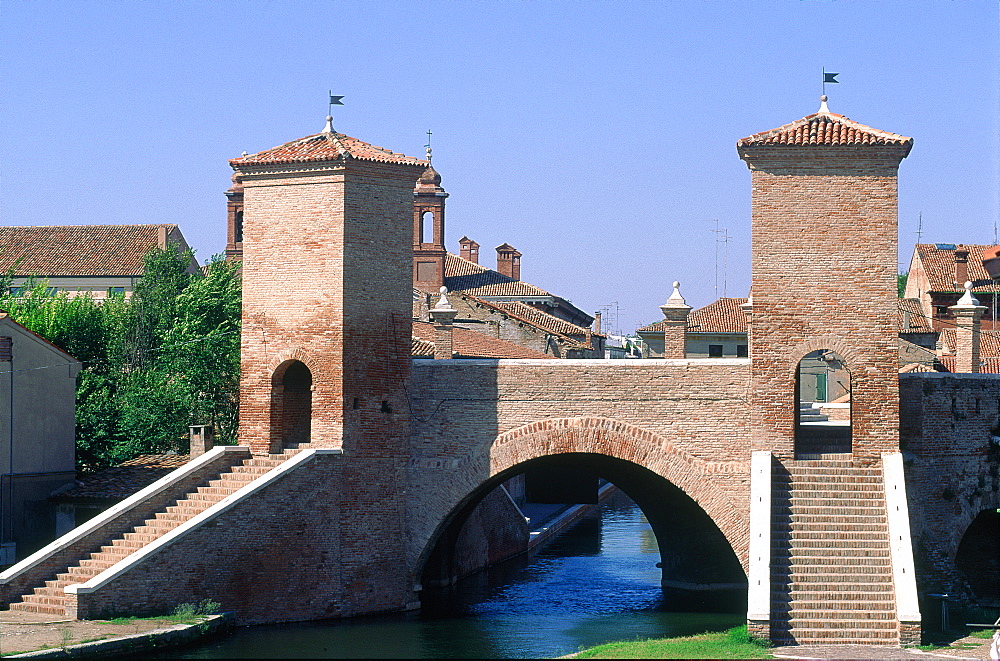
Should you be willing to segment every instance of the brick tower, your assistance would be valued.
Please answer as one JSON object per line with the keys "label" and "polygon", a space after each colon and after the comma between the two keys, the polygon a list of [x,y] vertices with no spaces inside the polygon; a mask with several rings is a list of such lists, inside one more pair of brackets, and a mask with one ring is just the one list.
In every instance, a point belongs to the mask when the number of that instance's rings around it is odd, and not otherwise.
{"label": "brick tower", "polygon": [[[751,443],[759,468],[752,477],[750,586],[748,620],[751,630],[784,644],[895,644],[919,642],[920,628],[910,546],[894,540],[909,540],[899,439],[899,409],[897,327],[897,170],[912,145],[912,139],[867,127],[827,110],[825,96],[819,112],[783,126],[742,139],[736,147],[752,172],[752,303],[748,305],[751,367]],[[804,379],[832,374],[845,386],[848,421],[830,421],[805,399]]]}
{"label": "brick tower", "polygon": [[323,132],[230,162],[243,184],[243,304],[240,442],[258,456],[305,444],[315,448],[343,448],[343,459],[336,475],[329,475],[326,499],[340,504],[339,536],[345,604],[341,614],[401,609],[412,600],[412,582],[404,562],[404,470],[409,438],[409,413],[406,391],[411,365],[411,225],[414,184],[429,164],[334,132],[329,119]]}
{"label": "brick tower", "polygon": [[855,457],[877,459],[880,452],[898,450],[898,364],[896,340],[897,290],[897,169],[912,146],[912,139],[861,125],[841,115],[828,112],[825,100],[819,112],[775,129],[747,137],[737,142],[738,152],[752,172],[752,297],[750,353],[753,379],[752,425],[754,450],[772,450],[778,457],[793,458],[798,419],[795,390],[798,362],[810,352],[826,350],[842,355],[851,378],[851,437]]}
{"label": "brick tower", "polygon": [[413,287],[436,294],[444,282],[445,257],[447,253],[444,242],[445,201],[449,194],[441,187],[441,176],[430,164],[432,156],[431,148],[427,146],[427,168],[421,175],[413,192]]}

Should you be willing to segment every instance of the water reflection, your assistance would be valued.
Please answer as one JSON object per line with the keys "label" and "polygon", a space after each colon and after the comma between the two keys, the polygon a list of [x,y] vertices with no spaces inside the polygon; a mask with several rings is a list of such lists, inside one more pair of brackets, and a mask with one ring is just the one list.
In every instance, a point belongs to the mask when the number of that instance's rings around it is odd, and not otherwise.
{"label": "water reflection", "polygon": [[623,495],[603,504],[596,516],[586,518],[533,557],[523,557],[481,573],[450,588],[423,594],[424,607],[418,613],[238,629],[229,637],[180,654],[164,655],[176,658],[463,658],[501,658],[554,657],[613,640],[689,634],[741,624],[743,614],[664,612],[660,584],[659,555],[653,533],[638,508]]}

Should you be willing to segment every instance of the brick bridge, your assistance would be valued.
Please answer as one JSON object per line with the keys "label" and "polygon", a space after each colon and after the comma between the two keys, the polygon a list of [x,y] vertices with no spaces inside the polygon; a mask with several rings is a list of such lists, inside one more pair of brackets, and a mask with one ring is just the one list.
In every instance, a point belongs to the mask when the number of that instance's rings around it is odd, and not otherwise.
{"label": "brick bridge", "polygon": [[[497,486],[519,473],[539,468],[584,472],[606,478],[627,492],[647,514],[660,544],[665,587],[697,596],[724,590],[755,631],[781,641],[907,643],[919,640],[921,594],[946,590],[967,600],[997,598],[998,574],[981,514],[1000,507],[996,436],[1000,434],[1000,378],[977,374],[898,374],[896,338],[896,173],[913,140],[858,124],[824,109],[818,113],[738,142],[738,151],[752,171],[753,275],[748,359],[578,360],[415,360],[410,358],[413,187],[428,164],[328,131],[232,161],[243,194],[244,303],[240,446],[215,448],[1,574],[0,597],[12,607],[86,618],[111,613],[162,612],[179,603],[212,598],[245,623],[314,619],[415,608],[425,584],[448,582],[463,572],[460,549],[505,545],[504,534],[523,534]],[[818,350],[834,351],[850,374],[850,421],[836,431],[809,429],[798,412],[797,385],[799,360]],[[973,353],[980,307],[968,300],[956,307],[960,350]],[[440,345],[447,345],[453,316],[442,306],[434,317]],[[666,324],[664,347],[677,346],[677,325]]]}

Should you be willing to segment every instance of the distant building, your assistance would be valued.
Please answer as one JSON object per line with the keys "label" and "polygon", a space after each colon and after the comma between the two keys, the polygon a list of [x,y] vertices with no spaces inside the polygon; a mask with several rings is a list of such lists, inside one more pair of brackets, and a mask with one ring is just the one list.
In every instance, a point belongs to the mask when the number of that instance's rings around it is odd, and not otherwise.
{"label": "distant building", "polygon": [[993,246],[982,245],[937,243],[916,245],[911,259],[904,297],[919,300],[921,312],[932,320],[933,329],[937,331],[954,327],[954,318],[949,308],[955,305],[964,292],[964,283],[970,280],[973,284],[972,291],[982,306],[988,307],[981,319],[981,327],[986,330],[1000,329],[998,322],[998,296],[1000,292],[1000,285],[991,278],[984,265],[986,254]]}
{"label": "distant building", "polygon": [[0,312],[0,566],[24,557],[74,526],[72,522],[57,522],[55,509],[47,499],[56,491],[75,484],[75,410],[76,378],[81,364],[75,358],[15,322],[5,313]]}
{"label": "distant building", "polygon": [[[97,298],[118,294],[129,296],[143,273],[143,258],[154,248],[166,248],[170,243],[186,251],[189,247],[177,225],[163,224],[137,225],[0,226],[0,274],[13,274],[11,289],[16,293],[31,279],[46,280],[52,292],[88,293]],[[189,273],[198,271],[198,262],[192,258]]]}

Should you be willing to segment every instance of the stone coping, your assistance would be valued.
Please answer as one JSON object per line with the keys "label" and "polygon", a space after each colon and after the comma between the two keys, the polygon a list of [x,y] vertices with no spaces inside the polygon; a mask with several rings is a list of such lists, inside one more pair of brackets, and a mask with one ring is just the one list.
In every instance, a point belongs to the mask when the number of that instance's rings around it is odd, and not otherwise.
{"label": "stone coping", "polygon": [[113,657],[137,654],[152,650],[161,650],[187,644],[197,639],[215,634],[227,626],[231,618],[230,612],[205,617],[199,622],[191,624],[181,624],[142,633],[131,634],[102,640],[4,656],[3,658],[46,659],[63,659],[74,658],[83,659]]}
{"label": "stone coping", "polygon": [[72,584],[65,587],[64,592],[68,594],[85,594],[94,592],[154,554],[229,510],[242,500],[262,489],[266,488],[289,472],[310,461],[317,455],[343,455],[343,450],[339,448],[310,448],[298,453],[238,490],[182,524],[127,556],[117,563],[83,583]]}
{"label": "stone coping", "polygon": [[909,520],[902,454],[898,452],[882,453],[882,467],[887,515],[887,520],[895,590],[897,618],[901,623],[920,623],[921,617],[918,601]]}
{"label": "stone coping", "polygon": [[52,555],[66,549],[134,507],[183,480],[193,473],[217,460],[222,454],[239,452],[250,455],[249,448],[242,446],[217,446],[211,450],[195,458],[122,501],[65,534],[6,570],[0,574],[0,584],[6,583],[29,571]]}

